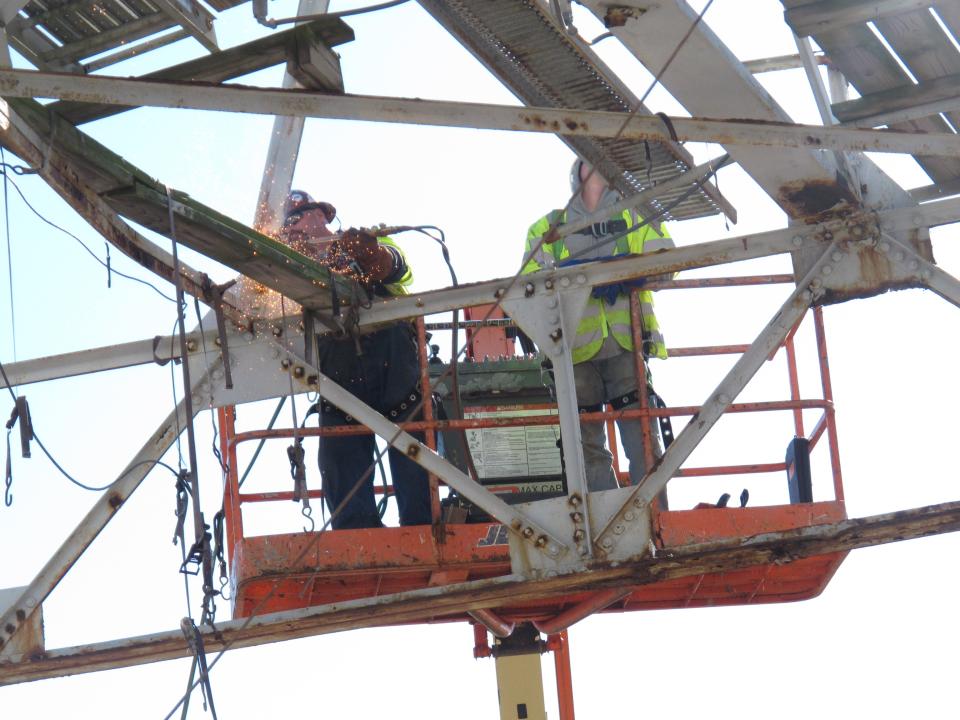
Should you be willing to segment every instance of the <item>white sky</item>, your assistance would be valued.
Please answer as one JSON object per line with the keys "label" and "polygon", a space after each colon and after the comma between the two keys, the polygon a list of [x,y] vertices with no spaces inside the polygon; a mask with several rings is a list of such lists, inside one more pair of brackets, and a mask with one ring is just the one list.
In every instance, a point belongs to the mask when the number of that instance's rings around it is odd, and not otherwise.
{"label": "white sky", "polygon": [[[812,716],[937,717],[955,714],[958,540],[951,535],[854,552],[819,599],[792,605],[618,614],[588,619],[570,630],[578,717],[806,718]],[[335,203],[345,224],[435,224],[446,230],[453,260],[462,282],[508,275],[519,262],[525,228],[565,198],[571,153],[553,136],[309,120],[294,185]],[[848,511],[854,517],[957,499],[958,310],[929,292],[907,291],[826,309],[826,317]],[[493,660],[474,661],[468,624],[362,631],[229,652],[212,674],[218,716],[480,718],[498,716]],[[45,604],[47,647],[63,647],[176,628],[185,610],[173,532],[173,482],[154,471]],[[17,360],[168,334],[175,320],[173,306],[149,290],[117,277],[108,291],[105,274],[72,240],[38,221],[9,189]],[[251,220],[272,118],[187,111],[138,110],[86,127],[91,134],[152,175],[247,223]],[[63,464],[88,484],[105,484],[115,477],[172,407],[170,369],[151,366],[25,387],[38,434]],[[414,3],[387,12],[349,19],[358,40],[340,48],[347,92],[499,103],[517,102]],[[162,718],[173,708],[186,683],[190,660],[179,661],[3,688],[0,699],[3,717]],[[31,461],[14,456],[14,506],[0,509],[0,588],[26,584],[91,506],[94,497],[67,484],[36,450]],[[658,313],[670,346],[750,342],[790,290],[781,288],[659,293]],[[778,1],[749,3],[716,0],[706,21],[741,59],[795,53]],[[792,432],[786,414],[718,424],[717,435],[693,456],[690,465],[779,461]],[[721,217],[670,226],[679,245],[785,226],[785,216],[738,168],[721,172],[720,188],[740,211],[740,224],[727,230]],[[700,403],[734,360],[672,360],[653,364],[658,388],[671,405]],[[755,503],[785,501],[784,478],[770,477],[675,481],[670,493],[677,509],[749,486]],[[103,242],[36,177],[14,178],[33,205],[104,255]],[[802,70],[760,77],[797,122],[818,122]],[[432,242],[403,237],[420,289],[443,287],[448,277]],[[205,509],[210,517],[219,505],[219,474],[211,457],[209,413],[197,422]],[[289,484],[283,444],[267,445],[253,481],[278,490]],[[222,15],[217,28],[223,48],[260,33],[246,5]],[[639,96],[651,76],[609,40],[596,47]],[[781,359],[764,370],[742,397],[780,400],[788,395]],[[200,54],[188,41],[112,71],[135,74]],[[960,251],[953,226],[934,232],[934,251],[943,268],[960,275]],[[0,358],[14,361],[5,256],[2,277]],[[907,188],[929,182],[914,162],[887,157],[881,162]],[[701,275],[789,272],[787,258],[775,258]],[[299,531],[303,520],[290,502],[269,523],[284,532]],[[815,396],[809,333],[802,333],[804,395]],[[274,403],[265,408],[240,408],[241,427],[262,427]],[[684,112],[661,88],[647,101],[652,111]],[[186,251],[184,259],[224,280],[234,274]],[[818,497],[829,497],[821,450],[815,455]],[[550,657],[544,660],[550,716],[557,718]],[[114,268],[142,277],[138,267],[114,250]],[[691,146],[698,161],[719,154],[717,147]],[[277,69],[255,76],[258,84],[279,85]],[[586,38],[601,32],[587,17],[577,17]],[[289,3],[270,4],[272,16],[288,15]],[[204,717],[198,697],[194,697],[189,717]],[[308,465],[310,486],[319,485],[318,472]]]}

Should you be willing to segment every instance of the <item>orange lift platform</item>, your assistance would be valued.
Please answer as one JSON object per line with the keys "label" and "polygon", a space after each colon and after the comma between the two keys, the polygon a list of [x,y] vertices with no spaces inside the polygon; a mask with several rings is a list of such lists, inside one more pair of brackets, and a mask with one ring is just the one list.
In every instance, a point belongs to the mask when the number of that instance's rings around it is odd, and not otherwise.
{"label": "orange lift platform", "polygon": [[[229,468],[224,497],[226,542],[230,560],[234,618],[510,575],[511,566],[506,527],[493,522],[461,522],[442,506],[437,480],[432,479],[435,522],[429,526],[249,536],[244,532],[243,509],[251,504],[293,500],[292,491],[246,492],[241,487],[237,451],[240,444],[257,440],[370,432],[361,426],[237,431],[233,407],[220,409],[221,446]],[[719,540],[730,540],[846,520],[822,309],[814,308],[795,326],[776,353],[785,352],[789,399],[735,403],[728,408],[729,413],[792,413],[794,434],[810,452],[828,453],[833,497],[813,498],[809,487],[793,486],[790,504],[750,507],[719,507],[701,504],[691,509],[652,509],[653,541],[658,552]],[[495,609],[426,618],[428,622],[467,621],[477,624],[477,656],[488,654],[485,628],[500,637],[525,622],[551,637],[552,649],[562,649],[566,628],[591,613],[786,602],[810,599],[822,592],[846,554],[842,552],[796,560],[667,580],[605,592],[593,592],[504,604]],[[538,382],[529,382],[497,394],[499,406],[525,409],[500,416],[437,420],[426,406],[423,421],[404,423],[405,430],[426,430],[427,444],[435,448],[438,434],[520,432],[557,427]],[[820,398],[801,398],[795,337],[802,322],[813,323],[821,390]],[[650,407],[645,391],[640,393],[640,408],[617,413],[607,410],[580,415],[584,421],[605,422],[617,468],[614,415],[646,418],[695,416],[700,407]],[[461,375],[504,372],[541,377],[538,357],[485,357],[482,350],[460,366]],[[673,479],[752,474],[797,475],[787,462],[760,462],[741,466],[683,467]],[[791,275],[663,282],[660,289],[752,285],[793,282]],[[671,358],[742,354],[748,345],[670,349]],[[491,339],[490,327],[471,319],[482,315],[475,310],[465,322],[482,328],[467,331],[486,337],[487,347],[505,347],[501,339]],[[819,411],[819,418],[810,432],[805,432],[803,411]],[[430,382],[430,366],[423,351],[422,382]],[[651,434],[643,422],[647,456],[653,457]],[[417,321],[422,350],[426,345],[425,325]],[[469,382],[463,380],[465,406],[469,404]],[[629,483],[625,471],[617,470],[622,486]],[[517,489],[508,485],[500,492],[506,497]],[[311,490],[310,499],[322,499],[322,491]],[[639,387],[646,388],[645,373],[639,372]],[[502,332],[503,319],[493,323]]]}

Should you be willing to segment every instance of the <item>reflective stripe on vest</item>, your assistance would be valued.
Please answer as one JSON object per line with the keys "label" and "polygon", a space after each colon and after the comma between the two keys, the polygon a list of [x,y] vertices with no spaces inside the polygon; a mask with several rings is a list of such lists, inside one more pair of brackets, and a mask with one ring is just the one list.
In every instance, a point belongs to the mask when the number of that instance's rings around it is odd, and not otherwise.
{"label": "reflective stripe on vest", "polygon": [[[631,352],[634,348],[630,326],[630,313],[629,296],[620,294],[612,306],[597,298],[590,298],[578,325],[572,348],[573,363],[585,362],[598,353],[606,337],[611,334],[622,348]],[[650,291],[640,289],[639,295],[644,354],[649,357],[667,358],[666,346],[653,307],[653,296]],[[637,254],[673,247],[668,235],[659,235],[648,226],[618,238],[613,255]],[[542,243],[523,268],[523,273],[533,272],[548,266],[547,255],[558,263],[569,257],[569,251],[562,239],[552,244]],[[549,228],[566,221],[564,211],[554,210],[535,223],[528,232],[526,257]],[[632,213],[626,209],[621,216],[632,228],[636,223]],[[648,240],[646,234],[653,234]]]}

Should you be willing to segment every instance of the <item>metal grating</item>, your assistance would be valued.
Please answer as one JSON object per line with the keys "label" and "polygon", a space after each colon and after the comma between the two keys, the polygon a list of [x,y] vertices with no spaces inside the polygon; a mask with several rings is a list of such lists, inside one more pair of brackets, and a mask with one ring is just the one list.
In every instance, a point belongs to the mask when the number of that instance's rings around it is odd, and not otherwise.
{"label": "metal grating", "polygon": [[84,72],[104,66],[110,62],[95,63],[92,69],[82,63],[83,59],[120,49],[115,62],[135,54],[134,43],[155,36],[143,44],[143,50],[152,49],[186,37],[194,37],[210,51],[217,49],[213,25],[214,15],[194,0],[30,0],[6,28],[10,42],[34,64],[41,69]]}
{"label": "metal grating", "polygon": [[[627,113],[640,105],[638,99],[586,44],[566,33],[537,0],[420,0],[420,4],[469,50],[524,103],[531,106],[595,110]],[[683,172],[694,164],[691,156],[677,143],[652,143],[594,138],[574,138],[559,136],[567,145],[598,168],[620,191],[629,196]],[[664,214],[666,220],[697,218],[722,213],[735,220],[737,211],[708,183]],[[648,207],[647,214],[660,211],[677,201],[690,187],[683,187],[665,193]],[[639,112],[650,115],[649,110],[641,106]]]}

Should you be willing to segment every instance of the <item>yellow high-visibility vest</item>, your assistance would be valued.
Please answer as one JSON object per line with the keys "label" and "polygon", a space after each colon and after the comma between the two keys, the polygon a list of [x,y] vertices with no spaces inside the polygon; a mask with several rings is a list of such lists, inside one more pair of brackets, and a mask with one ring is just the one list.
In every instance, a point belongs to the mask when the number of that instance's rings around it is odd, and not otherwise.
{"label": "yellow high-visibility vest", "polygon": [[[572,345],[572,361],[576,364],[590,359],[599,352],[605,339],[612,334],[617,343],[625,350],[632,351],[634,347],[630,327],[630,309],[628,296],[621,293],[612,306],[602,300],[591,297],[580,321]],[[566,213],[556,209],[533,224],[527,234],[525,257],[527,261],[522,270],[524,274],[540,270],[547,266],[547,255],[551,256],[558,266],[571,254],[562,239],[550,244],[544,243],[534,252],[539,240],[549,229],[551,225],[566,222]],[[659,232],[650,225],[644,226],[618,239],[612,255],[641,254],[675,246],[665,228]],[[654,310],[652,291],[640,289],[639,294],[644,356],[667,359],[667,349]],[[629,229],[639,221],[630,210],[624,210],[621,216]]]}

